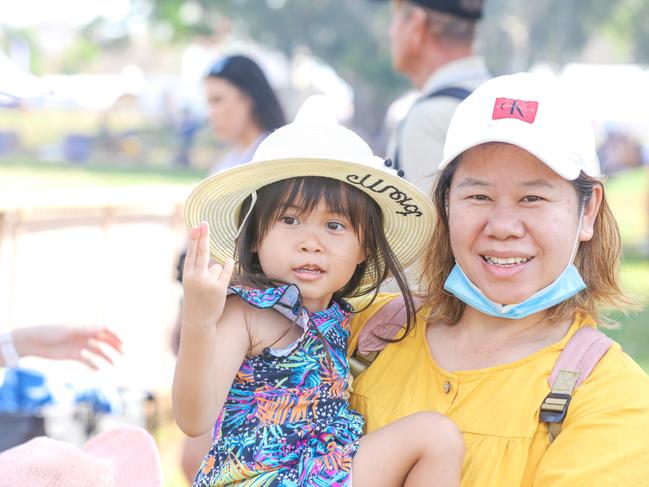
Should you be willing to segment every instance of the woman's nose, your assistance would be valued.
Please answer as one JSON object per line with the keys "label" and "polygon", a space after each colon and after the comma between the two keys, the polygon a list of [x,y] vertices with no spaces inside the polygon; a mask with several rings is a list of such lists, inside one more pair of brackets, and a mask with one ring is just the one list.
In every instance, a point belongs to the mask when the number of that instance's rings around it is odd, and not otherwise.
{"label": "woman's nose", "polygon": [[501,240],[505,240],[511,238],[521,238],[525,232],[525,228],[521,216],[516,208],[509,204],[496,204],[492,209],[488,216],[487,222],[485,228],[485,232],[491,237]]}

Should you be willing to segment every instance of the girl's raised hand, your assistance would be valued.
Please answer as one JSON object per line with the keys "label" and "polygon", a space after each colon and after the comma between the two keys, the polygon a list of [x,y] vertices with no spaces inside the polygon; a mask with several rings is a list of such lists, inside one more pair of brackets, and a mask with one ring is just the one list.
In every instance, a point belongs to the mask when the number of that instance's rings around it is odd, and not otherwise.
{"label": "girl's raised hand", "polygon": [[227,295],[227,288],[232,275],[234,264],[233,259],[228,258],[222,267],[220,264],[209,265],[210,260],[209,247],[209,230],[207,222],[201,222],[197,227],[193,227],[190,232],[190,238],[183,270],[183,288],[184,292],[183,307],[183,328],[190,327],[198,330],[213,327],[222,315]]}

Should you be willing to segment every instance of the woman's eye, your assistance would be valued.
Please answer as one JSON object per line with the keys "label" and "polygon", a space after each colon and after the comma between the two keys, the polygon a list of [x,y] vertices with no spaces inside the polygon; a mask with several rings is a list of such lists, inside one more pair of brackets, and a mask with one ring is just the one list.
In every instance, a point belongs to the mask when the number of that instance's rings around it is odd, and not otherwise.
{"label": "woman's eye", "polygon": [[346,227],[341,223],[336,221],[330,221],[332,222],[327,222],[327,225],[326,225],[329,230],[340,231],[338,230],[342,230]]}
{"label": "woman's eye", "polygon": [[296,225],[298,222],[297,218],[290,216],[281,216],[279,220],[283,223],[289,225]]}
{"label": "woman's eye", "polygon": [[535,202],[542,201],[545,199],[541,197],[534,195],[529,195],[522,198],[522,200],[526,202]]}
{"label": "woman's eye", "polygon": [[479,201],[488,201],[489,199],[490,198],[486,195],[478,194],[477,195],[473,195],[469,196],[469,199],[473,199]]}

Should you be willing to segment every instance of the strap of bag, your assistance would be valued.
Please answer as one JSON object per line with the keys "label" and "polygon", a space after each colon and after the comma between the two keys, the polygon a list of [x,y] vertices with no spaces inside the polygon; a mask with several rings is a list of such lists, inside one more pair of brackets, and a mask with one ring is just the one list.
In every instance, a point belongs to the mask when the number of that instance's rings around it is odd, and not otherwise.
{"label": "strap of bag", "polygon": [[548,379],[551,390],[542,403],[540,410],[540,421],[547,424],[550,443],[557,437],[561,430],[562,424],[567,414],[573,391],[586,380],[596,365],[612,345],[613,341],[601,332],[591,327],[582,327],[573,335],[560,355]]}
{"label": "strap of bag", "polygon": [[392,339],[397,336],[398,332],[406,327],[403,325],[406,321],[407,314],[403,297],[399,295],[387,302],[376,312],[371,316],[365,324],[359,336],[357,346],[349,361],[351,374],[355,377],[367,368],[375,360],[379,353],[388,344],[380,338]]}
{"label": "strap of bag", "polygon": [[[461,101],[468,97],[471,93],[471,91],[464,88],[451,86],[449,87],[443,88],[428,94],[416,100],[413,106],[414,106],[423,101],[438,97],[447,97],[454,98]],[[400,162],[400,157],[399,155],[402,137],[403,127],[405,119],[399,123],[397,130],[395,152],[393,160],[395,170],[401,169]]]}

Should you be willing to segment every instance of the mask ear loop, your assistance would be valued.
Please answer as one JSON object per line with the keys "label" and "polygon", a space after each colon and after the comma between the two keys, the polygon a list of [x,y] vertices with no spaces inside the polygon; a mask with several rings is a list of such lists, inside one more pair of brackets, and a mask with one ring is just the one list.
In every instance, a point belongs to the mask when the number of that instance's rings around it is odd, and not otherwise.
{"label": "mask ear loop", "polygon": [[[257,199],[257,194],[254,189],[250,195],[251,199],[251,202],[247,212],[236,232],[233,239],[236,241],[240,235],[243,229],[255,206]],[[236,253],[236,246],[235,251]]]}
{"label": "mask ear loop", "polygon": [[576,235],[571,255],[568,266],[574,263],[574,259],[576,258],[576,254],[580,243],[579,237],[582,226],[584,212],[585,202],[583,199],[580,203],[580,211],[579,218]]}

